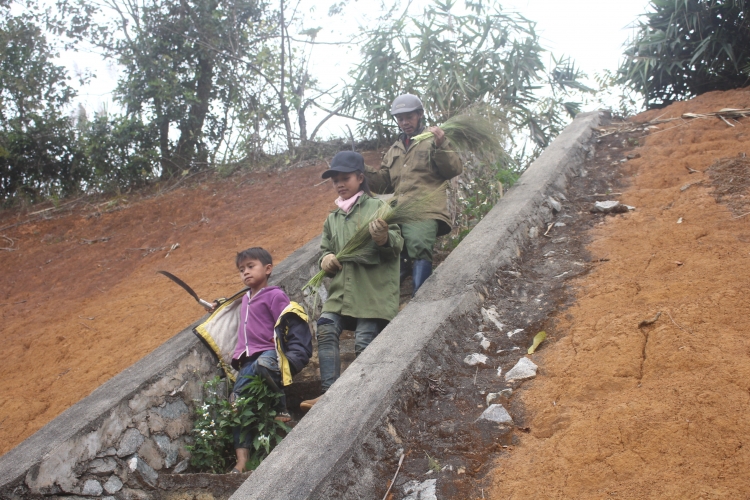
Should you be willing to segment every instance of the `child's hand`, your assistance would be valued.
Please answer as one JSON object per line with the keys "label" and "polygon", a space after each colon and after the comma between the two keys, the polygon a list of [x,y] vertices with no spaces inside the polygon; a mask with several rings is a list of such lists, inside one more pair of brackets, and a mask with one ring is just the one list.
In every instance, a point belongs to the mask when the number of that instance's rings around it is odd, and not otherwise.
{"label": "child's hand", "polygon": [[369,224],[369,231],[373,241],[379,246],[385,245],[388,241],[388,224],[382,219],[377,219]]}
{"label": "child's hand", "polygon": [[331,274],[335,274],[343,268],[341,264],[333,253],[331,253],[324,256],[321,262],[321,268],[327,273]]}

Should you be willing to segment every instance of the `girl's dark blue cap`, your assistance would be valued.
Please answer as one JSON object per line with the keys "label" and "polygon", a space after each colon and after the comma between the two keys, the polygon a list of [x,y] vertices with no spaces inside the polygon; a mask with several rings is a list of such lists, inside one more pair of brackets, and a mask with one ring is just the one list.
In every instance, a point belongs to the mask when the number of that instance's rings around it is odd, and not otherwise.
{"label": "girl's dark blue cap", "polygon": [[330,168],[322,174],[322,178],[326,179],[338,172],[343,173],[360,172],[364,173],[364,160],[361,154],[351,151],[343,151],[336,154],[330,163]]}

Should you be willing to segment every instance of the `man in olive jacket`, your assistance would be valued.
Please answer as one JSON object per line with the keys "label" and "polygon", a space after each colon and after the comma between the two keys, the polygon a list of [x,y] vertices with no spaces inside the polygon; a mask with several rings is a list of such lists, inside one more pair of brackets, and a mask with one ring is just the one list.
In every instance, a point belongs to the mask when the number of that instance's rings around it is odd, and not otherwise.
{"label": "man in olive jacket", "polygon": [[[434,137],[415,144],[411,138],[425,132],[423,104],[417,96],[405,93],[394,100],[390,111],[402,132],[383,158],[380,171],[368,167],[365,171],[371,190],[379,194],[394,193],[399,203],[437,190],[446,181],[460,174],[463,169],[462,163],[442,130],[438,127],[429,127],[429,131],[433,133]],[[430,219],[419,223],[404,225],[401,230],[404,241],[404,249],[401,255],[400,277],[402,281],[412,272],[415,293],[432,272],[432,260],[433,248],[437,237],[451,232],[452,222],[447,205],[447,196],[444,191],[429,209]]]}

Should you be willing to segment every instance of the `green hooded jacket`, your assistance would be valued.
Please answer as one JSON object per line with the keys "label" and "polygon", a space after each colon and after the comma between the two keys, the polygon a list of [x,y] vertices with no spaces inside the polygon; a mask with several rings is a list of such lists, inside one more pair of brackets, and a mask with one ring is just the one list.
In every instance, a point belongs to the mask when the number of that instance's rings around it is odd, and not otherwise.
{"label": "green hooded jacket", "polygon": [[[323,311],[356,318],[384,319],[390,321],[398,313],[399,299],[399,256],[404,243],[398,225],[390,225],[387,244],[379,247],[371,239],[369,243],[375,249],[365,263],[341,262],[343,268],[333,276],[328,291],[328,297],[323,306]],[[324,224],[321,246],[322,254],[321,258],[330,253],[338,253],[361,226],[368,223],[372,217],[385,202],[363,193],[348,214],[339,208],[329,214]]]}
{"label": "green hooded jacket", "polygon": [[[399,203],[418,196],[422,196],[439,188],[446,181],[462,173],[463,167],[461,160],[451,146],[450,142],[446,137],[441,147],[436,147],[432,138],[417,143],[411,142],[408,151],[404,146],[403,133],[382,158],[380,171],[367,166],[365,174],[372,191],[380,194],[394,193]],[[429,211],[432,219],[438,220],[438,235],[448,234],[451,230],[452,222],[448,209],[446,193],[442,192]]]}

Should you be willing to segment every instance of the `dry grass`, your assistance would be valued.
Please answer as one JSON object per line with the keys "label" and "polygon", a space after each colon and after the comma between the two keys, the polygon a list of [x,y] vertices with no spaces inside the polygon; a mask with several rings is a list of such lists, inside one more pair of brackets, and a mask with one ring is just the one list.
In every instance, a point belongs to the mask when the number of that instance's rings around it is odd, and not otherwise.
{"label": "dry grass", "polygon": [[746,213],[750,208],[750,160],[743,153],[736,157],[718,159],[707,171],[714,187],[712,194],[718,202],[727,204],[736,216]]}

